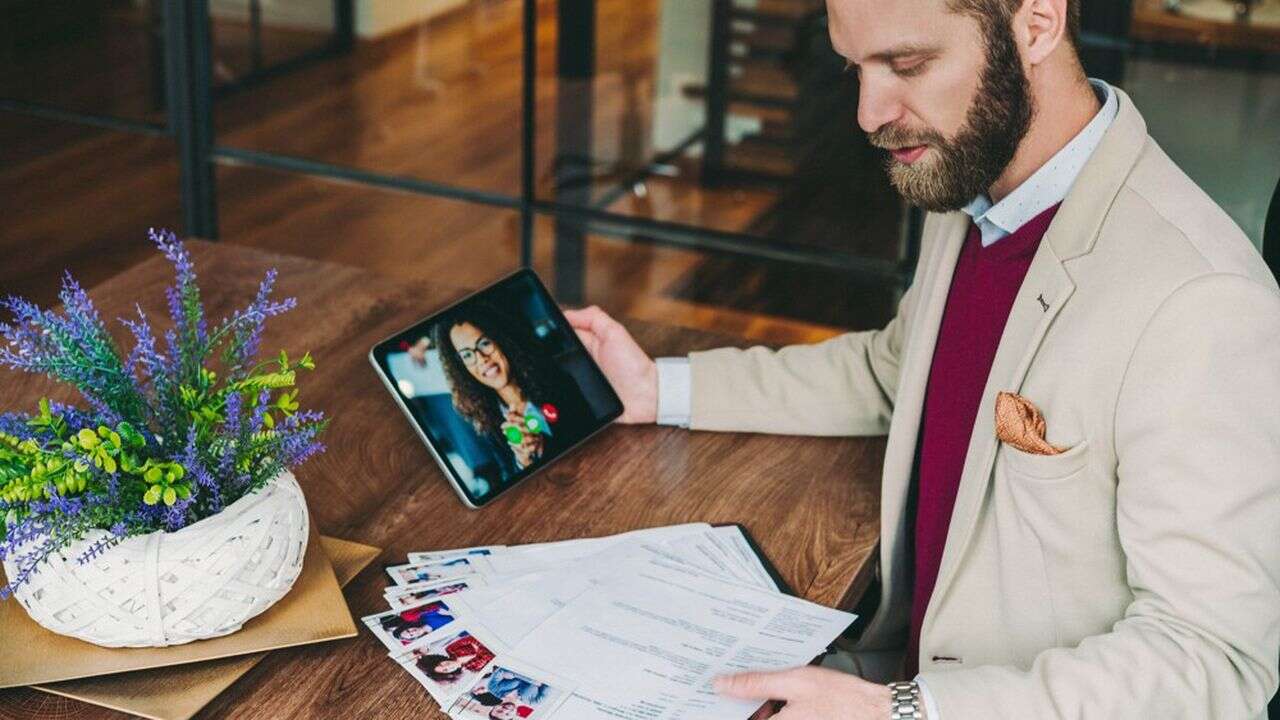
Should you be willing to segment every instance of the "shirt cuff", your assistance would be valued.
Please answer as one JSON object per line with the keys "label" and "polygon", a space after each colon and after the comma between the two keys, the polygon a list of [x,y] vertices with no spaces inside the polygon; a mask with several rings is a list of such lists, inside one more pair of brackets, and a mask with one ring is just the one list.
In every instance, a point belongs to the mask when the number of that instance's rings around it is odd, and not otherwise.
{"label": "shirt cuff", "polygon": [[920,691],[921,699],[928,720],[941,720],[940,714],[937,708],[936,703],[924,680],[918,674],[914,679]]}
{"label": "shirt cuff", "polygon": [[660,358],[656,359],[658,393],[657,408],[657,424],[688,428],[691,420],[691,369],[688,357],[682,358]]}

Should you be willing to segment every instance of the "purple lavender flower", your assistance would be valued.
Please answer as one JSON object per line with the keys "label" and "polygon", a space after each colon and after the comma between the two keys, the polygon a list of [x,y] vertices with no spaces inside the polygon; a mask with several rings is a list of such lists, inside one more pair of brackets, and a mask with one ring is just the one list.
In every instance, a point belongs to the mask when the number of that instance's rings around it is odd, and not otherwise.
{"label": "purple lavender flower", "polygon": [[187,512],[193,502],[191,498],[178,500],[172,507],[166,507],[163,513],[163,520],[166,531],[172,532],[181,529],[187,525]]}
{"label": "purple lavender flower", "polygon": [[250,423],[250,431],[254,433],[261,432],[265,426],[265,416],[267,412],[270,395],[269,389],[264,389],[259,392],[256,405],[253,410]]}
{"label": "purple lavender flower", "polygon": [[[222,507],[222,493],[217,481],[211,474],[200,456],[200,452],[197,443],[197,429],[193,426],[189,429],[187,443],[182,452],[175,458],[186,470],[192,479],[193,490],[192,499],[202,494],[206,495],[208,507],[211,512],[219,512]],[[184,500],[174,506],[182,503],[184,512],[191,500]]]}
{"label": "purple lavender flower", "polygon": [[87,295],[71,276],[64,277],[59,296],[63,303],[63,313],[42,310],[27,301],[11,297],[2,304],[14,317],[17,323],[0,328],[8,345],[0,353],[0,365],[35,373],[42,373],[70,383],[98,410],[109,410],[117,416],[137,420],[145,405],[123,363],[112,339]]}
{"label": "purple lavender flower", "polygon": [[89,335],[97,336],[105,331],[105,327],[95,307],[85,291],[68,271],[64,273],[59,299],[63,302],[65,316],[70,320],[73,327],[79,328],[87,341],[94,340]]}
{"label": "purple lavender flower", "polygon": [[224,446],[216,468],[217,481],[224,482],[231,478],[238,449],[241,443],[242,413],[242,399],[239,392],[232,392],[227,395],[224,411],[225,420],[221,435],[224,441]]}
{"label": "purple lavender flower", "polygon": [[180,343],[170,345],[170,354],[175,357],[182,372],[188,376],[196,371],[205,351],[208,340],[194,265],[189,252],[183,243],[171,231],[152,228],[149,233],[151,239],[173,265],[175,272],[175,285],[166,289],[166,297],[170,316],[174,323],[175,334]]}
{"label": "purple lavender flower", "polygon": [[51,524],[43,518],[29,516],[7,531],[4,541],[0,545],[0,560],[12,557],[25,545],[33,541],[46,537]]}
{"label": "purple lavender flower", "polygon": [[0,433],[17,437],[23,440],[28,439],[35,436],[27,422],[30,416],[25,414],[12,412],[0,414]]}
{"label": "purple lavender flower", "polygon": [[241,379],[254,358],[258,354],[262,332],[267,319],[291,310],[296,306],[296,299],[291,297],[278,302],[269,300],[278,274],[274,268],[269,270],[260,285],[254,299],[245,309],[238,311],[224,321],[213,336],[218,337],[230,333],[232,340],[223,357],[233,379]]}
{"label": "purple lavender flower", "polygon": [[67,424],[69,430],[75,432],[85,427],[96,426],[97,420],[74,406],[51,400],[49,404],[51,414],[61,417]]}
{"label": "purple lavender flower", "polygon": [[24,584],[36,569],[41,561],[52,552],[52,540],[46,546],[42,546],[18,558],[17,563],[19,570],[16,578],[10,579],[9,584],[0,588],[0,600],[7,600],[13,593],[16,588]]}
{"label": "purple lavender flower", "polygon": [[92,543],[77,559],[77,563],[83,565],[95,559],[106,551],[120,542],[120,537],[112,535],[98,540]]}
{"label": "purple lavender flower", "polygon": [[137,321],[119,317],[119,322],[129,330],[136,341],[125,365],[132,373],[136,368],[141,370],[142,377],[149,379],[165,376],[171,369],[164,354],[156,350],[156,339],[146,316],[140,305],[135,305],[138,317]]}

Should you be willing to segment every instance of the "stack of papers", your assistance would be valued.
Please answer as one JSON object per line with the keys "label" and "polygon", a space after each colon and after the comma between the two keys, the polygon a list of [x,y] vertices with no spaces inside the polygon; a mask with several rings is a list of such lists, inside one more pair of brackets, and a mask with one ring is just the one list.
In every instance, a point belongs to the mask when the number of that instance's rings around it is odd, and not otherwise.
{"label": "stack of papers", "polygon": [[854,620],[854,616],[782,594],[739,528],[692,524],[644,530],[608,537],[507,547],[495,546],[411,553],[406,564],[386,568],[393,582],[384,593],[390,609],[362,620],[389,650],[390,657],[421,683],[433,700],[453,718],[500,720],[505,718],[575,720],[747,720],[761,703],[726,699],[713,693],[712,680],[719,675],[750,670],[773,670],[810,664]]}

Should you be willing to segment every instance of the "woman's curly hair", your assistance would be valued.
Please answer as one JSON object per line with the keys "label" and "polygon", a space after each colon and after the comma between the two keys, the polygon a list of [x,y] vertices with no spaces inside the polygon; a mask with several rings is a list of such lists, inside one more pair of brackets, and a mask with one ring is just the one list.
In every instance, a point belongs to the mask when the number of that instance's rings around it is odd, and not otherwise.
{"label": "woman's curly hair", "polygon": [[433,339],[451,389],[454,407],[482,435],[499,433],[504,419],[499,409],[499,400],[495,391],[476,380],[463,363],[451,339],[450,332],[453,327],[465,323],[473,324],[483,335],[492,340],[508,360],[510,378],[520,389],[526,400],[545,399],[552,388],[548,386],[548,379],[553,377],[554,370],[536,349],[536,343],[525,322],[518,320],[486,303],[477,302],[448,315],[433,327]]}

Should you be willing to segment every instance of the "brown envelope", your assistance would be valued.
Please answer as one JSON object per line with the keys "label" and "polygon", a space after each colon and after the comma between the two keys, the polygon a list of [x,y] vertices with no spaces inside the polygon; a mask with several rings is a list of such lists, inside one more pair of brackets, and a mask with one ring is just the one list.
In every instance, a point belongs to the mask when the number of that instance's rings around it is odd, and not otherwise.
{"label": "brown envelope", "polygon": [[997,394],[995,414],[996,434],[999,440],[1027,453],[1043,455],[1055,455],[1066,451],[1049,444],[1045,439],[1046,429],[1045,419],[1032,402],[1015,393],[1001,392]]}
{"label": "brown envelope", "polygon": [[[188,720],[261,660],[267,653],[254,654],[185,665],[75,680],[33,687],[39,690],[154,720]],[[321,543],[332,564],[339,584],[344,586],[380,554],[379,548],[329,537],[321,536]]]}
{"label": "brown envelope", "polygon": [[163,648],[105,648],[48,631],[34,622],[18,603],[9,600],[0,604],[0,688],[46,683],[239,656],[279,648],[355,636],[356,628],[329,561],[313,528],[300,575],[289,593],[270,609],[246,623],[240,631],[226,636]]}

